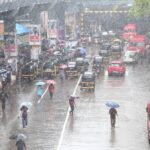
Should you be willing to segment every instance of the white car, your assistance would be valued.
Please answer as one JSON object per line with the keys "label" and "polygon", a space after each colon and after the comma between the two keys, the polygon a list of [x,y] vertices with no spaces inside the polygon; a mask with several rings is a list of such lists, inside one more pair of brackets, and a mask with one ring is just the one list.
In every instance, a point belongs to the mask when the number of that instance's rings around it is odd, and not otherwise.
{"label": "white car", "polygon": [[126,63],[138,63],[139,57],[139,55],[137,51],[126,51],[123,57],[123,61]]}

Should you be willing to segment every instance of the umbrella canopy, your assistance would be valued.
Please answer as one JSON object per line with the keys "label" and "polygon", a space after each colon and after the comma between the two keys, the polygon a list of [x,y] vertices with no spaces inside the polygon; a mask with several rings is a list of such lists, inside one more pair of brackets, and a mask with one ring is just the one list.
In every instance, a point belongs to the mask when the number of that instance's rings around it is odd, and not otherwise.
{"label": "umbrella canopy", "polygon": [[21,106],[20,107],[24,106],[28,107],[28,108],[32,106],[32,102],[25,102],[21,103]]}
{"label": "umbrella canopy", "polygon": [[81,54],[85,54],[86,53],[86,49],[82,47],[79,48]]}
{"label": "umbrella canopy", "polygon": [[45,82],[40,81],[35,84],[35,85],[39,86],[40,85],[45,85]]}
{"label": "umbrella canopy", "polygon": [[22,134],[18,134],[17,137],[17,142],[19,140],[23,140],[23,141],[27,138],[26,135],[25,135],[21,133]]}
{"label": "umbrella canopy", "polygon": [[30,32],[30,30],[26,27],[20,24],[16,24],[16,33],[19,34],[26,34]]}
{"label": "umbrella canopy", "polygon": [[66,69],[67,67],[67,65],[62,64],[62,66],[61,64],[59,68],[62,69]]}
{"label": "umbrella canopy", "polygon": [[112,108],[118,108],[119,106],[119,104],[115,102],[111,101],[110,101],[106,103],[106,106]]}
{"label": "umbrella canopy", "polygon": [[47,80],[46,83],[49,84],[55,84],[57,83],[53,80]]}

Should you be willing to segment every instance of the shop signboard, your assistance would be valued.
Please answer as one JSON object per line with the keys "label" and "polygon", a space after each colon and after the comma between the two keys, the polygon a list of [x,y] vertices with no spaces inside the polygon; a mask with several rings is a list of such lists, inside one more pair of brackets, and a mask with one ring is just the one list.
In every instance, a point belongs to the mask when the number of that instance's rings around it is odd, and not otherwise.
{"label": "shop signboard", "polygon": [[29,41],[30,45],[41,45],[41,36],[40,29],[40,25],[30,25],[29,28],[30,28]]}

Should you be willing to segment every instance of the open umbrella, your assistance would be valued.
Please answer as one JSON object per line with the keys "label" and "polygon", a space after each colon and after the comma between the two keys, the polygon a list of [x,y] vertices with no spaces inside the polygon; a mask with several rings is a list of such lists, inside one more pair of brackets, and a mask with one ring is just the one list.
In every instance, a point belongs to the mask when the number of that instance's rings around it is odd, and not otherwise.
{"label": "open umbrella", "polygon": [[86,49],[82,47],[80,47],[79,50],[80,50],[80,54],[85,54],[86,53]]}
{"label": "open umbrella", "polygon": [[20,107],[24,106],[28,107],[28,108],[32,106],[32,102],[25,102],[21,103],[21,106]]}
{"label": "open umbrella", "polygon": [[59,68],[62,69],[66,69],[67,67],[67,65],[63,64],[62,65],[61,64]]}
{"label": "open umbrella", "polygon": [[119,106],[119,104],[115,102],[111,101],[108,101],[106,104],[107,107],[114,108],[118,108]]}
{"label": "open umbrella", "polygon": [[47,80],[46,83],[49,84],[55,84],[57,83],[53,80]]}
{"label": "open umbrella", "polygon": [[17,142],[19,140],[23,140],[23,141],[27,138],[26,135],[25,135],[21,133],[22,134],[18,134],[17,137]]}
{"label": "open umbrella", "polygon": [[36,85],[38,86],[39,85],[45,85],[45,82],[40,81],[35,84]]}

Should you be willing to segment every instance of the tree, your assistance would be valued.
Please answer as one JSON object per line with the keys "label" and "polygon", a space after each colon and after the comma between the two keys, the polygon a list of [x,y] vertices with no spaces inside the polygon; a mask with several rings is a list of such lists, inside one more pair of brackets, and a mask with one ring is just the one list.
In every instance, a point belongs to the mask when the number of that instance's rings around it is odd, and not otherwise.
{"label": "tree", "polygon": [[131,9],[131,14],[135,16],[150,16],[150,0],[134,0],[134,4],[132,8]]}

